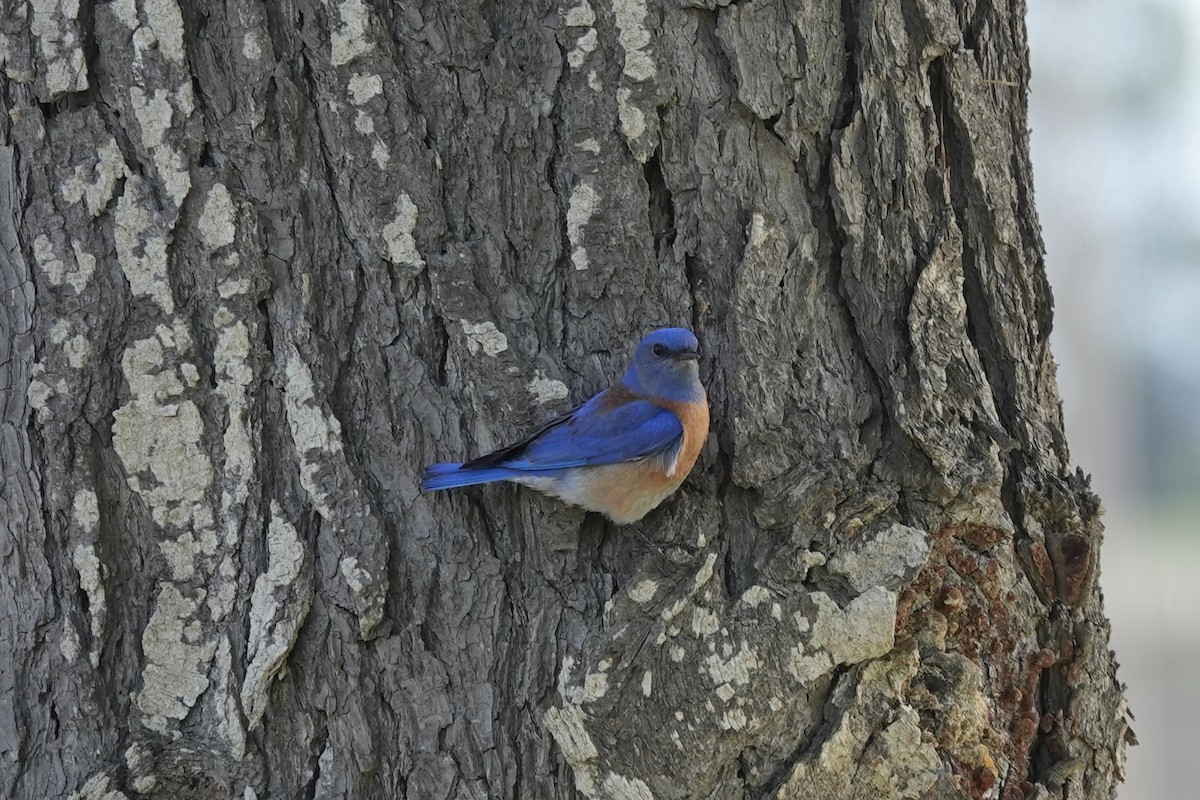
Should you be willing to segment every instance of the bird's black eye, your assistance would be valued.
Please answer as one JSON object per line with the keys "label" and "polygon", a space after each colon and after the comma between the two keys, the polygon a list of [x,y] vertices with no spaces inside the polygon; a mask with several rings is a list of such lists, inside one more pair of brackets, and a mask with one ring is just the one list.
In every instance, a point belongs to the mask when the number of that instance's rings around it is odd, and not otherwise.
{"label": "bird's black eye", "polygon": [[664,347],[660,344],[655,344],[652,349],[653,354],[657,357],[662,357],[666,352]]}

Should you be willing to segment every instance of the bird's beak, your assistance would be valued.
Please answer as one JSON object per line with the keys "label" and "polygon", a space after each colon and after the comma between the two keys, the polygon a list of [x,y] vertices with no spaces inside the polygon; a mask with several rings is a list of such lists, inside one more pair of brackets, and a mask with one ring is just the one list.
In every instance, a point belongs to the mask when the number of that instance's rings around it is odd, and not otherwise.
{"label": "bird's beak", "polygon": [[679,353],[676,357],[680,360],[698,360],[700,356],[699,352],[694,350],[687,350]]}

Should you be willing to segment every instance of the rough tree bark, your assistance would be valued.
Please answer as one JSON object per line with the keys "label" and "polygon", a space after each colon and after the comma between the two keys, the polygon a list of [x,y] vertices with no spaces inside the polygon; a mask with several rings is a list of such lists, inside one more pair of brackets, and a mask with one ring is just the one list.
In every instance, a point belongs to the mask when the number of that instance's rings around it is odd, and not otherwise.
{"label": "rough tree bark", "polygon": [[[1026,128],[1027,56],[1022,3],[951,0],[605,0],[403,3],[342,1],[12,0],[4,4],[0,128],[0,458],[0,794],[12,798],[573,797],[646,798],[1113,797],[1128,732],[1097,583],[1099,504],[1068,459],[1050,350],[1051,303],[1034,205]],[[421,464],[486,451],[608,384],[648,328],[683,323],[699,334],[715,427],[700,464],[679,495],[639,524],[623,529],[511,486],[421,496]]]}

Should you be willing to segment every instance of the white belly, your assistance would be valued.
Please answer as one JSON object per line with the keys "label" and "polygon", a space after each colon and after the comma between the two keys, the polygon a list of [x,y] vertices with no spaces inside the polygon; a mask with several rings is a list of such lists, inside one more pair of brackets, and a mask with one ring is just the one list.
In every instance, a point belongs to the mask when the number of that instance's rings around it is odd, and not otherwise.
{"label": "white belly", "polygon": [[666,478],[658,471],[634,464],[619,464],[571,469],[560,477],[524,477],[511,480],[591,511],[605,514],[619,524],[626,524],[640,519],[657,506],[677,489],[682,479]]}

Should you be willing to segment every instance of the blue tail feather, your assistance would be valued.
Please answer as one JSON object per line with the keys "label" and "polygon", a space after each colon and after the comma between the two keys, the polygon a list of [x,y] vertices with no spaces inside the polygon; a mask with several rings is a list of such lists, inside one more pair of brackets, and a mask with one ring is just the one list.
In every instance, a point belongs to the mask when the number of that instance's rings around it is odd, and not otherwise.
{"label": "blue tail feather", "polygon": [[462,463],[442,463],[428,466],[423,473],[422,490],[430,491],[454,488],[492,482],[506,479],[515,475],[514,471],[506,468],[464,469]]}
{"label": "blue tail feather", "polygon": [[437,463],[429,465],[424,469],[424,476],[428,477],[446,475],[458,471],[464,464],[460,462],[452,462],[448,463]]}

